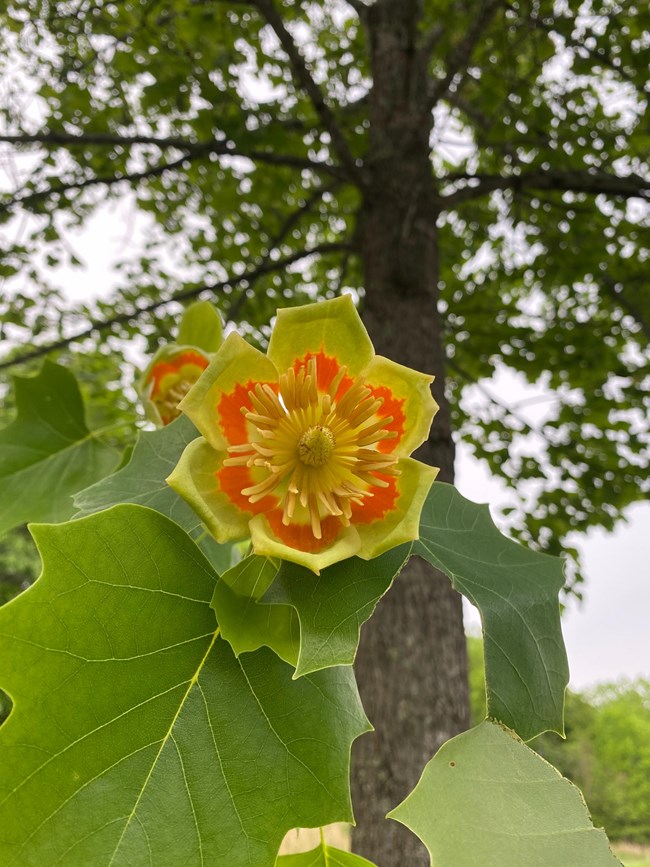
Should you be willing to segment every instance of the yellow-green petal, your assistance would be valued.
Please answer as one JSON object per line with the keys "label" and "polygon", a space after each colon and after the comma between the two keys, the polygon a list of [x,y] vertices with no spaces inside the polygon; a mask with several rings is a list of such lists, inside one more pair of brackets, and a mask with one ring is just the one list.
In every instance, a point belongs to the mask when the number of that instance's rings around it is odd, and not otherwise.
{"label": "yellow-green petal", "polygon": [[367,332],[350,296],[346,295],[334,299],[297,307],[278,310],[276,323],[269,343],[268,356],[281,374],[307,355],[323,352],[347,367],[352,376],[357,375],[374,358],[374,350]]}
{"label": "yellow-green petal", "polygon": [[386,427],[398,431],[398,437],[388,441],[391,453],[401,456],[408,456],[427,439],[433,418],[439,407],[431,393],[431,385],[433,377],[399,364],[382,356],[376,356],[362,374],[363,383],[372,387],[379,396],[384,398],[384,405],[380,412],[392,414],[395,421]]}
{"label": "yellow-green petal", "polygon": [[191,442],[184,450],[178,464],[166,481],[194,510],[200,517],[214,537],[221,543],[244,538],[249,535],[248,524],[251,514],[243,511],[231,502],[227,496],[221,491],[215,474],[221,468],[225,453],[215,451],[203,438],[199,437]]}
{"label": "yellow-green petal", "polygon": [[419,538],[420,515],[429,490],[438,473],[438,468],[432,467],[410,458],[401,458],[395,466],[400,472],[397,482],[398,497],[394,508],[381,518],[370,523],[359,522],[355,525],[361,540],[361,547],[356,556],[369,560],[399,545]]}
{"label": "yellow-green petal", "polygon": [[200,378],[180,403],[180,409],[188,415],[200,432],[216,450],[223,450],[234,441],[228,430],[230,416],[235,419],[238,409],[232,406],[230,415],[223,412],[222,397],[239,393],[238,388],[244,395],[258,382],[276,383],[278,379],[277,371],[272,363],[263,353],[251,346],[234,331],[226,339]]}
{"label": "yellow-green petal", "polygon": [[[165,421],[160,414],[158,403],[161,398],[154,396],[157,386],[155,371],[162,365],[166,365],[174,369],[172,376],[175,382],[188,377],[181,377],[182,366],[177,363],[184,356],[194,356],[199,359],[199,363],[193,365],[197,372],[194,378],[198,378],[202,371],[209,361],[209,356],[204,350],[192,345],[181,345],[174,343],[170,343],[159,348],[146,368],[136,385],[136,389],[142,401],[147,418],[159,427],[170,421],[168,417]],[[158,393],[164,396],[168,389]]]}
{"label": "yellow-green petal", "polygon": [[210,301],[198,301],[188,306],[185,310],[178,330],[178,343],[186,344],[200,348],[206,352],[213,353],[217,351],[223,342],[223,325],[220,313]]}
{"label": "yellow-green petal", "polygon": [[357,530],[353,527],[343,528],[333,543],[317,552],[306,552],[286,545],[274,535],[264,515],[255,515],[249,524],[253,549],[258,555],[287,560],[306,567],[315,573],[320,575],[320,570],[334,563],[348,558],[358,553],[361,544]]}

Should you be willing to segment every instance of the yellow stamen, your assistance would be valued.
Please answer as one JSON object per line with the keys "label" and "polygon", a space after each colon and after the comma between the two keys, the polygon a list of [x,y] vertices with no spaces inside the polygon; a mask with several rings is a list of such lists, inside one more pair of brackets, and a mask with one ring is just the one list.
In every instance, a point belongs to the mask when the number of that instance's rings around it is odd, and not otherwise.
{"label": "yellow stamen", "polygon": [[348,369],[341,367],[325,393],[318,392],[317,360],[313,357],[296,371],[292,366],[279,379],[279,394],[267,384],[258,384],[249,393],[250,405],[242,408],[250,433],[250,442],[229,447],[224,466],[248,466],[252,471],[252,484],[241,491],[253,505],[269,495],[277,497],[282,507],[282,523],[308,524],[315,539],[322,539],[322,520],[333,515],[345,526],[350,526],[353,505],[362,505],[365,499],[373,496],[373,490],[386,487],[388,482],[377,475],[390,476],[400,475],[395,466],[397,457],[377,450],[380,442],[396,437],[398,433],[386,429],[394,417],[378,415],[384,399],[374,397],[371,389],[358,378],[336,399]]}

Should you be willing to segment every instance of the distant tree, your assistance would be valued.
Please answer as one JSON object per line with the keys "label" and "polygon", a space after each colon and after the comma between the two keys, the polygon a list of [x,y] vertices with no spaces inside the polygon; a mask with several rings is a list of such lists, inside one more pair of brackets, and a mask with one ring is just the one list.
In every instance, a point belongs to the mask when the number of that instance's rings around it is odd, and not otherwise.
{"label": "distant tree", "polygon": [[612,838],[622,838],[645,844],[650,843],[650,682],[643,680],[636,682],[609,685],[598,690],[593,697],[598,709],[594,727],[594,751],[597,764],[592,783],[591,796],[592,811],[596,822],[604,825]]}
{"label": "distant tree", "polygon": [[[569,532],[600,524],[610,529],[628,504],[649,491],[643,456],[648,443],[647,381],[650,328],[646,273],[650,244],[646,75],[650,56],[648,4],[593,0],[577,5],[547,0],[356,0],[323,2],[160,0],[8,0],[1,15],[5,162],[11,185],[0,208],[4,226],[0,318],[13,346],[0,364],[7,369],[73,343],[82,350],[101,338],[100,353],[119,340],[168,332],[184,299],[216,297],[228,320],[243,323],[263,343],[275,306],[351,290],[361,296],[365,321],[380,353],[435,375],[440,412],[420,457],[441,467],[440,479],[453,481],[454,437],[466,442],[530,507],[513,531],[537,546],[558,553]],[[381,735],[359,741],[356,780],[356,849],[385,863],[425,864],[420,843],[382,815],[411,789],[421,768],[441,741],[468,725],[465,648],[460,601],[446,580],[415,564],[383,604],[366,636],[356,665],[364,702]],[[71,251],[70,233],[107,202],[127,197],[149,220],[141,249],[124,255],[114,298],[69,309],[57,293],[52,268],[84,259]],[[506,395],[497,397],[485,382],[502,366],[556,393],[539,424]],[[483,403],[467,410],[472,387]]]}

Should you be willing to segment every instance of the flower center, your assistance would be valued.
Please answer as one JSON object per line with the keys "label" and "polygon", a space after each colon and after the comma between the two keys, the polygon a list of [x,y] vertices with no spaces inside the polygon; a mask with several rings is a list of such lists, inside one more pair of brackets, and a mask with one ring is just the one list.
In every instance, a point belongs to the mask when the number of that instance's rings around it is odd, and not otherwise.
{"label": "flower center", "polygon": [[181,414],[178,405],[193,385],[195,382],[185,379],[180,379],[163,395],[159,395],[154,401],[165,424],[175,419]]}
{"label": "flower center", "polygon": [[253,409],[241,408],[249,424],[250,442],[229,447],[224,466],[245,466],[250,468],[252,484],[240,492],[253,504],[270,495],[276,496],[283,507],[283,523],[309,524],[315,538],[322,539],[321,521],[328,516],[336,516],[344,526],[349,526],[353,505],[362,505],[364,498],[373,496],[373,488],[388,487],[388,482],[380,476],[395,476],[400,474],[394,466],[398,457],[379,451],[379,443],[398,435],[387,429],[394,417],[378,415],[384,400],[375,397],[370,389],[357,378],[339,398],[337,394],[348,369],[341,367],[326,392],[318,392],[316,359],[312,358],[296,372],[292,367],[279,379],[279,393],[268,384],[258,383],[249,395]]}
{"label": "flower center", "polygon": [[298,455],[301,461],[306,465],[313,467],[320,467],[328,462],[334,450],[336,441],[332,432],[328,426],[316,425],[309,428],[300,438],[298,445]]}

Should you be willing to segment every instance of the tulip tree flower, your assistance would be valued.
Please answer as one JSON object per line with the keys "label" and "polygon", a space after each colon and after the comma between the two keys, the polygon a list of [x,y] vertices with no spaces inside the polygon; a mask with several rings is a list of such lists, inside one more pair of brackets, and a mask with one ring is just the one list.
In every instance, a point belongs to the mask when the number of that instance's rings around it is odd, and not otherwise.
{"label": "tulip tree flower", "polygon": [[207,367],[210,359],[223,342],[223,327],[220,312],[209,301],[199,301],[188,306],[183,313],[178,330],[178,343],[169,344],[159,349],[144,373],[138,387],[148,417],[156,424],[165,426],[180,415],[178,404]]}
{"label": "tulip tree flower", "polygon": [[180,415],[179,403],[208,366],[210,358],[206,353],[196,347],[180,346],[171,344],[160,349],[153,358],[143,376],[138,390],[141,394],[147,416],[155,423],[164,427]]}
{"label": "tulip tree flower", "polygon": [[322,568],[353,555],[369,560],[393,547],[418,538],[420,510],[438,470],[408,457],[426,438],[437,406],[429,390],[432,378],[377,355],[349,295],[337,299],[279,311],[266,356],[232,332],[180,405],[203,436],[188,445],[168,482],[194,508],[217,540],[222,542],[250,536],[256,554],[293,561],[318,573]]}

